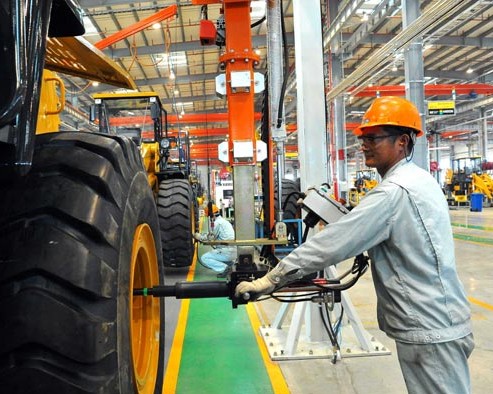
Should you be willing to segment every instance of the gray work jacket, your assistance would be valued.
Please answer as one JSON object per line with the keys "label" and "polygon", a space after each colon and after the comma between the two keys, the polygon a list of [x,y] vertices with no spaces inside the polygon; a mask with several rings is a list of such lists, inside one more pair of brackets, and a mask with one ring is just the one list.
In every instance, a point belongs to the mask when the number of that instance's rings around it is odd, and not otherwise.
{"label": "gray work jacket", "polygon": [[[235,233],[232,224],[221,216],[217,216],[214,221],[213,238],[215,240],[235,240]],[[228,245],[216,245],[215,248],[232,254],[232,258],[236,258],[237,249],[236,246]]]}
{"label": "gray work jacket", "polygon": [[427,172],[404,159],[389,170],[379,185],[365,196],[357,207],[336,222],[330,224],[282,260],[279,269],[282,276],[295,269],[300,269],[288,278],[299,278],[357,255],[367,250],[371,259],[372,274],[377,296],[377,311],[379,326],[387,335],[399,341],[411,343],[432,343],[445,342],[463,337],[471,333],[470,311],[465,292],[456,272],[453,236],[448,208],[445,197],[435,179]]}

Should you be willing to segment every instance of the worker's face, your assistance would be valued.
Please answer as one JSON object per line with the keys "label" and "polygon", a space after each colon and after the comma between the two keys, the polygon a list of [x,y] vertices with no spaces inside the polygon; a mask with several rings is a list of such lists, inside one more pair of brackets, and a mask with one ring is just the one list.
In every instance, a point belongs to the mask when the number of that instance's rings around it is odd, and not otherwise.
{"label": "worker's face", "polygon": [[365,157],[365,164],[369,167],[373,167],[377,169],[378,173],[382,176],[396,163],[406,156],[407,135],[389,135],[383,128],[376,126],[366,129],[363,135],[357,138],[361,145],[361,150]]}

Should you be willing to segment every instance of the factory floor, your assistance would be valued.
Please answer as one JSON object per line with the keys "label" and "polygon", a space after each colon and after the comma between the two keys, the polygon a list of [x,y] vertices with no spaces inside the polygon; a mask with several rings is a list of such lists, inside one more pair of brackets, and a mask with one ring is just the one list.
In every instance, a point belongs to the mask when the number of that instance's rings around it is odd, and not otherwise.
{"label": "factory floor", "polygon": [[[395,343],[378,329],[376,318],[376,299],[369,270],[355,286],[346,292],[345,317],[354,309],[354,314],[350,320],[344,319],[339,338],[342,357],[333,362],[331,345],[322,338],[312,343],[307,339],[319,336],[318,328],[306,329],[317,318],[300,307],[286,307],[276,301],[271,300],[243,305],[234,310],[229,299],[166,300],[166,372],[163,393],[196,394],[264,394],[275,393],[314,394],[334,392],[342,394],[395,394],[406,393],[395,350]],[[458,274],[463,282],[471,305],[474,335],[476,347],[470,358],[470,366],[473,394],[489,394],[493,385],[493,208],[485,208],[480,212],[471,212],[467,206],[450,211],[454,234]],[[166,285],[182,280],[217,280],[214,273],[195,263],[191,269],[168,269]],[[286,317],[279,331],[271,326],[281,317]],[[370,343],[373,351],[362,351],[365,343]],[[298,332],[295,328],[299,322],[305,323]],[[280,331],[281,335],[267,336]],[[346,268],[342,262],[341,273]],[[202,246],[199,250],[199,255],[204,251]],[[287,352],[282,348],[289,348],[292,352]],[[284,337],[289,333],[291,339]],[[358,322],[364,327],[359,329]]]}

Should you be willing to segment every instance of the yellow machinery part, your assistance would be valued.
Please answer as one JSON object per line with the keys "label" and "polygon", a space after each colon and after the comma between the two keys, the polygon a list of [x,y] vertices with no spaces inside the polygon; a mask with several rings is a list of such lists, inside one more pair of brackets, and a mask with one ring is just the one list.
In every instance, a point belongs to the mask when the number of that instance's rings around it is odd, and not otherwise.
{"label": "yellow machinery part", "polygon": [[44,70],[43,73],[40,97],[40,102],[37,123],[36,134],[40,134],[58,131],[60,124],[60,117],[59,115],[63,110],[65,106],[65,88],[61,79],[53,72],[48,70]]}
{"label": "yellow machinery part", "polygon": [[468,196],[466,195],[454,195],[454,200],[459,203],[467,203],[468,201]]}
{"label": "yellow machinery part", "polygon": [[48,39],[45,67],[50,70],[83,78],[91,81],[95,81],[133,90],[137,89],[136,85],[129,73],[121,67],[86,40],[80,37],[63,37],[61,38],[52,38]]}
{"label": "yellow machinery part", "polygon": [[474,192],[483,194],[489,199],[493,199],[493,180],[488,174],[484,173],[480,175],[476,174],[472,174],[473,186]]}
{"label": "yellow machinery part", "polygon": [[454,174],[453,170],[450,168],[449,167],[446,171],[445,176],[445,181],[446,185],[451,185]]}
{"label": "yellow machinery part", "polygon": [[142,143],[141,148],[141,154],[143,158],[145,168],[148,176],[148,180],[151,187],[154,192],[157,193],[159,188],[157,177],[155,174],[159,171],[159,166],[158,162],[159,158],[159,143],[154,142],[152,143]]}
{"label": "yellow machinery part", "polygon": [[48,39],[45,67],[43,74],[40,98],[40,108],[38,115],[36,134],[40,134],[59,131],[60,125],[60,114],[65,106],[65,88],[63,82],[54,71],[75,76],[86,79],[129,89],[136,89],[135,83],[128,72],[119,66],[112,60],[83,38],[79,37],[62,37]]}

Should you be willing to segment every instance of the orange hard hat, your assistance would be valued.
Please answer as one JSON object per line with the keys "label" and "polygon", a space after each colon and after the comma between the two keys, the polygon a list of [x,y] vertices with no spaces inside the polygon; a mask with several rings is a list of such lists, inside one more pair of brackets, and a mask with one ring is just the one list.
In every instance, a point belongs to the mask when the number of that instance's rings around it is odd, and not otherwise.
{"label": "orange hard hat", "polygon": [[[212,211],[213,215],[219,214],[219,208],[214,204],[212,204]],[[209,211],[207,206],[204,211],[205,215],[208,216],[209,216]]]}
{"label": "orange hard hat", "polygon": [[353,134],[358,136],[363,135],[366,129],[376,126],[394,126],[410,128],[415,131],[417,136],[423,135],[421,117],[417,108],[413,103],[401,97],[389,96],[384,96],[374,100],[363,116],[362,122],[360,126],[353,130]]}

